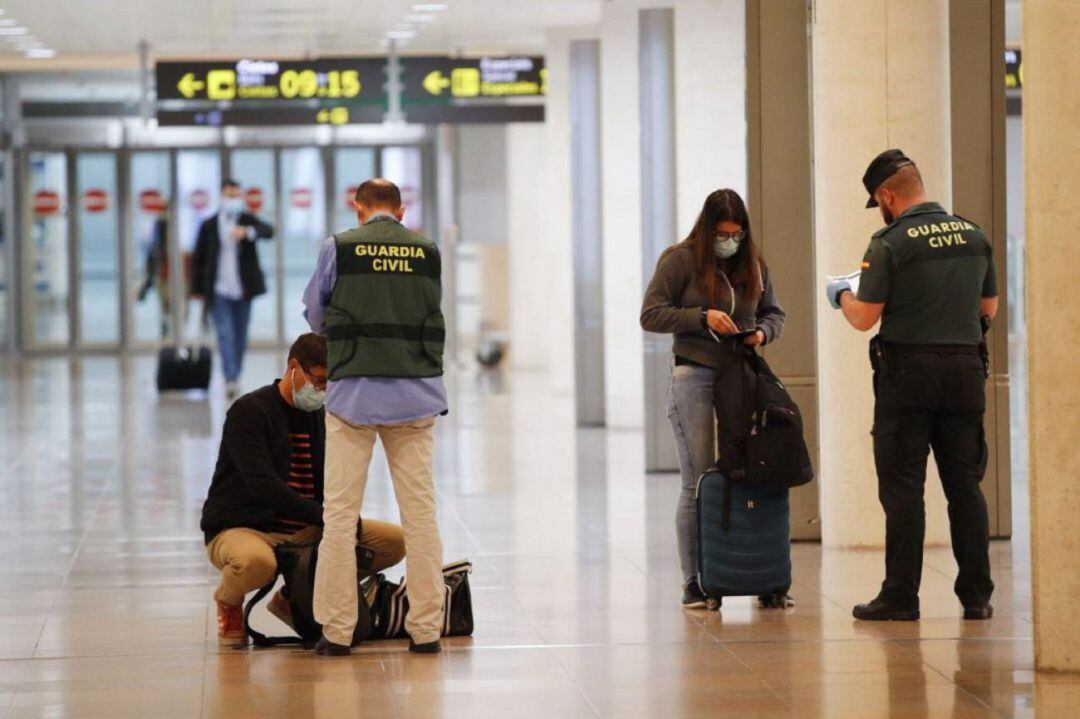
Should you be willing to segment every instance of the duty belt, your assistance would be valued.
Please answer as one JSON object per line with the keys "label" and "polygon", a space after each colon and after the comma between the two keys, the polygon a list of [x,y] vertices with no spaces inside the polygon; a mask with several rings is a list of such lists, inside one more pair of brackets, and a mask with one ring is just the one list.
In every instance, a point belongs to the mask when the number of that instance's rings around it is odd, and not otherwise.
{"label": "duty belt", "polygon": [[943,354],[980,356],[979,345],[920,344],[900,344],[883,342],[885,351],[898,356],[904,356],[926,354]]}

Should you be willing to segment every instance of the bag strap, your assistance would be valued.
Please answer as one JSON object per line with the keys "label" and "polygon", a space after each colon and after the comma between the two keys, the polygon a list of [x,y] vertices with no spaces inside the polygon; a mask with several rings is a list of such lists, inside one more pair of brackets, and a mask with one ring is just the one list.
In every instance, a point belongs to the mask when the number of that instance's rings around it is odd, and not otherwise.
{"label": "bag strap", "polygon": [[246,632],[251,638],[255,646],[262,647],[270,647],[288,644],[302,644],[303,640],[297,636],[286,636],[268,637],[252,628],[250,621],[250,615],[254,607],[273,590],[277,579],[276,573],[274,578],[260,589],[256,593],[245,605],[243,614],[244,626]]}

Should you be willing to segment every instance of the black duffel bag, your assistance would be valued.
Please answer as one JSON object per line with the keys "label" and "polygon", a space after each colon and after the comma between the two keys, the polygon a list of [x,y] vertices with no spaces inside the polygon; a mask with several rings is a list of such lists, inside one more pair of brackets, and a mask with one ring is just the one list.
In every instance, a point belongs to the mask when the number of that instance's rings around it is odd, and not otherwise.
{"label": "black duffel bag", "polygon": [[[285,542],[274,548],[279,573],[285,580],[285,595],[290,605],[292,625],[298,636],[285,636],[269,637],[252,628],[250,618],[253,608],[275,588],[277,575],[246,602],[243,615],[245,630],[256,646],[269,647],[284,644],[299,644],[309,647],[314,645],[322,635],[322,626],[314,619],[313,600],[316,567],[318,559],[318,540],[296,543]],[[362,546],[356,546],[358,587],[358,617],[352,645],[357,645],[369,637],[372,631],[371,614],[364,600],[362,580],[370,575],[374,556],[371,550]]]}
{"label": "black duffel bag", "polygon": [[[408,636],[405,627],[405,620],[409,607],[405,580],[399,583],[388,581],[383,574],[377,574],[362,582],[362,588],[371,612],[371,638],[404,638]],[[445,586],[442,636],[470,636],[474,628],[469,574],[472,570],[472,564],[468,559],[444,565],[443,572]]]}
{"label": "black duffel bag", "polygon": [[728,477],[735,481],[745,481],[753,484],[780,489],[800,486],[813,481],[814,472],[803,433],[803,424],[800,411],[783,384],[771,370],[765,360],[751,348],[746,348],[746,359],[752,371],[753,381],[748,393],[750,420],[748,433],[741,438],[734,457],[722,461],[721,465]]}

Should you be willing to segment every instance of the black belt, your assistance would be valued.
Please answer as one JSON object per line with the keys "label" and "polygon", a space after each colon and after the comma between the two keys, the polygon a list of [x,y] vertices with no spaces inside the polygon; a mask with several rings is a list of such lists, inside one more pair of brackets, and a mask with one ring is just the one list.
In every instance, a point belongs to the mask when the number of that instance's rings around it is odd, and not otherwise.
{"label": "black belt", "polygon": [[708,369],[713,369],[708,366],[679,355],[674,355],[674,364],[677,366],[684,366],[684,365],[700,367]]}
{"label": "black belt", "polygon": [[928,354],[937,354],[960,355],[980,356],[979,345],[917,344],[907,344],[885,343],[886,350],[898,356],[904,356]]}

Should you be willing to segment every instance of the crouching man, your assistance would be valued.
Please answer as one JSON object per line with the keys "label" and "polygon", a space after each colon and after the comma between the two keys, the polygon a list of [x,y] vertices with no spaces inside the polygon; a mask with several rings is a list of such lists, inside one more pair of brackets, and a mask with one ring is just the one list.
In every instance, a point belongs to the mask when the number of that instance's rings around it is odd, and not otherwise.
{"label": "crouching man", "polygon": [[[219,643],[232,644],[246,641],[241,608],[246,594],[265,585],[277,574],[274,547],[286,541],[299,542],[319,538],[322,530],[323,466],[325,451],[325,413],[323,407],[327,377],[327,345],[324,337],[310,333],[299,336],[290,349],[283,378],[239,398],[226,414],[217,463],[201,519],[209,560],[221,573],[221,581],[214,595],[217,606]],[[373,571],[380,571],[401,561],[406,553],[401,526],[372,520],[361,521],[359,542],[374,552]],[[291,625],[288,601],[278,592],[267,606],[276,617]]]}

